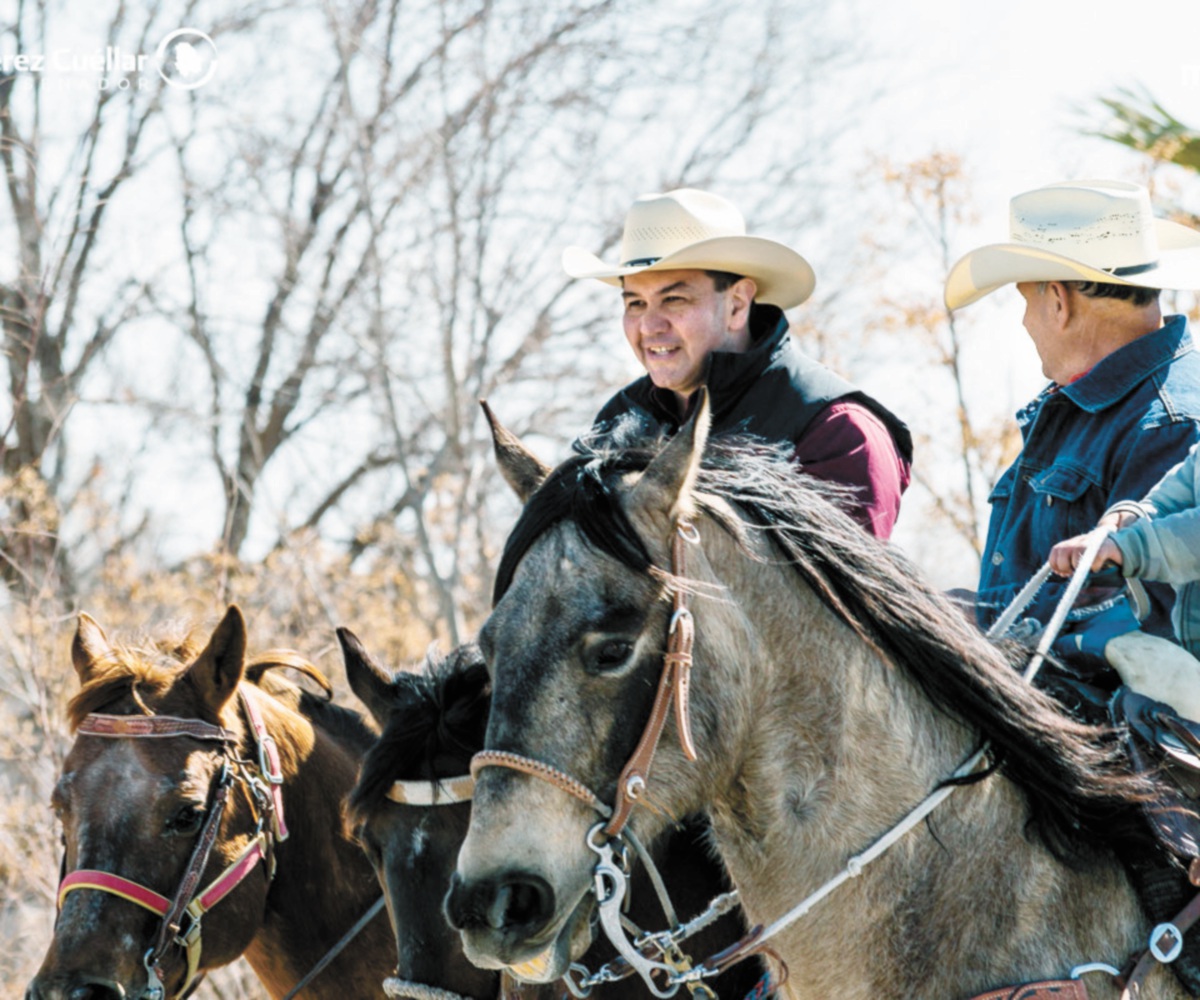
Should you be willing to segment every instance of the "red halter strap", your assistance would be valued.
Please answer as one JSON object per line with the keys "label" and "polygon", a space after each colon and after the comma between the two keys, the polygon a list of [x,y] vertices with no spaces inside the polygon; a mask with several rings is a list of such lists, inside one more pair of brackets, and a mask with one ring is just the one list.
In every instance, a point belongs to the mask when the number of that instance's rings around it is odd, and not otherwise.
{"label": "red halter strap", "polygon": [[[259,776],[241,774],[230,754],[237,738],[230,730],[201,720],[164,716],[118,716],[94,713],[84,717],[77,729],[78,734],[107,738],[190,738],[222,744],[227,757],[209,813],[173,900],[122,876],[83,868],[63,877],[58,892],[58,908],[70,892],[80,889],[104,890],[145,908],[162,918],[155,944],[146,955],[147,969],[162,982],[161,958],[172,943],[182,946],[187,956],[187,974],[177,996],[184,996],[197,979],[201,952],[201,918],[262,863],[268,864],[267,880],[273,876],[272,847],[289,836],[283,812],[282,788],[283,776],[278,750],[253,699],[241,691],[240,696],[257,751]],[[265,804],[270,815],[270,835],[261,829],[246,849],[201,892],[197,888],[217,836],[231,785],[236,777],[251,786],[250,801]],[[185,914],[191,921],[186,933],[180,934]]]}
{"label": "red halter strap", "polygon": [[[688,607],[688,592],[678,581],[673,588],[673,611],[668,629],[668,640],[658,687],[647,724],[637,745],[618,778],[616,807],[610,809],[584,784],[551,765],[511,752],[486,750],[476,754],[471,761],[471,776],[476,777],[479,769],[488,766],[507,767],[542,779],[591,806],[609,821],[603,832],[610,838],[618,836],[628,823],[633,807],[644,795],[653,759],[673,703],[681,747],[687,760],[695,760],[697,756],[690,730],[689,691],[694,635],[694,619]],[[690,522],[680,521],[675,526],[672,542],[672,576],[680,580],[686,576],[686,545],[699,543],[699,534]]]}

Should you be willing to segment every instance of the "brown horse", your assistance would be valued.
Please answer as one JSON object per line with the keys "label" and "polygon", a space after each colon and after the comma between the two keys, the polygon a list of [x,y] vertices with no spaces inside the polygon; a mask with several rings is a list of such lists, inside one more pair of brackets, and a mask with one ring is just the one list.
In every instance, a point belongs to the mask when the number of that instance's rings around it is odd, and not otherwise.
{"label": "brown horse", "polygon": [[[81,614],[71,653],[82,686],[69,706],[70,725],[77,734],[52,797],[64,836],[63,881],[52,943],[26,1000],[108,1000],[187,996],[205,971],[245,956],[272,997],[283,997],[372,905],[380,893],[370,865],[342,828],[340,802],[355,780],[359,757],[375,736],[359,715],[323,700],[278,677],[263,677],[262,687],[245,681],[246,626],[239,610],[231,606],[202,651],[192,640],[153,649],[111,644],[95,621]],[[391,965],[392,941],[381,912],[302,993],[313,1000],[373,996]],[[161,930],[166,921],[180,924],[179,930]],[[248,665],[260,671],[267,656]]]}
{"label": "brown horse", "polygon": [[[339,629],[348,680],[381,727],[381,738],[365,757],[359,781],[348,800],[347,819],[374,864],[386,894],[397,945],[397,976],[386,983],[389,996],[419,999],[460,997],[491,998],[500,995],[501,977],[496,971],[476,968],[464,957],[460,938],[439,913],[469,821],[472,782],[467,777],[472,756],[483,748],[490,698],[490,683],[483,658],[474,644],[459,647],[443,659],[430,656],[420,672],[391,672],[376,664],[351,631]],[[691,820],[665,837],[653,854],[678,916],[692,918],[714,897],[729,891],[727,876],[713,856],[703,825]],[[744,926],[736,912],[730,912],[682,944],[688,954],[703,957],[739,938]],[[630,919],[640,927],[657,930],[665,926],[663,911],[644,872],[639,871],[631,891]],[[757,961],[738,966],[712,983],[718,995],[739,1000],[753,990],[763,971]],[[632,977],[596,988],[596,998],[646,997],[641,980]],[[599,941],[583,955],[583,965],[593,972],[615,957],[607,941]],[[566,989],[560,984],[524,985],[520,994],[528,999],[561,997]]]}
{"label": "brown horse", "polygon": [[[701,398],[696,417],[668,442],[574,456],[550,475],[509,436],[496,439],[506,477],[529,499],[498,567],[495,608],[478,636],[493,677],[493,702],[471,820],[446,908],[472,960],[496,968],[545,955],[553,975],[562,967],[564,936],[590,906],[596,852],[584,841],[597,819],[588,795],[619,809],[651,800],[656,808],[633,808],[632,829],[652,840],[667,815],[705,809],[750,921],[771,924],[768,945],[790,972],[791,995],[816,998],[957,1000],[999,989],[998,996],[1087,996],[1109,1000],[1120,993],[1110,973],[1081,968],[1099,962],[1118,967],[1145,945],[1150,930],[1116,854],[1147,783],[1130,776],[1105,735],[1071,721],[892,550],[864,534],[776,449],[750,441],[707,441],[707,403]],[[947,778],[986,739],[993,768],[975,774],[929,817],[864,868],[856,859]],[[676,705],[650,767],[638,740],[655,708],[660,676],[671,682]],[[1185,997],[1169,969],[1156,965],[1139,994],[1142,1000]],[[781,918],[835,877],[838,885],[792,923]],[[641,764],[626,782],[617,776],[631,759]],[[1042,993],[1013,987],[1045,981]]]}

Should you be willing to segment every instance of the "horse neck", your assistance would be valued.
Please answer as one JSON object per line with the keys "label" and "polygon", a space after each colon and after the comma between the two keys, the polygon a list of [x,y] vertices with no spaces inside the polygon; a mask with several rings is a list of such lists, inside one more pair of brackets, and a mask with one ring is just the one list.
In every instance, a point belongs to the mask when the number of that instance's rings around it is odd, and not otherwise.
{"label": "horse neck", "polygon": [[[276,871],[267,899],[263,924],[245,956],[274,997],[284,995],[365,912],[380,895],[374,873],[361,849],[344,835],[341,817],[341,801],[354,782],[358,757],[325,730],[266,695],[257,698],[267,729],[279,745],[284,770],[283,799],[289,838],[276,847]],[[368,995],[378,988],[392,949],[385,920],[375,919],[303,994],[318,1000],[333,1000],[349,995]],[[361,978],[361,992],[352,985]]]}
{"label": "horse neck", "polygon": [[[706,555],[728,589],[729,605],[696,601],[697,633],[708,638],[696,654],[715,666],[697,670],[692,693],[719,717],[717,746],[703,758],[723,770],[702,779],[720,792],[710,808],[718,845],[752,923],[774,921],[843,869],[848,859],[871,846],[965,759],[979,737],[935,708],[900,668],[886,665],[871,647],[831,613],[789,567],[747,561],[729,542],[710,533],[705,538]],[[952,997],[970,995],[970,982],[1004,982],[1039,978],[1040,963],[1059,970],[1136,943],[1129,935],[1139,919],[1123,875],[1111,864],[1080,873],[1063,867],[1027,831],[1024,799],[1010,782],[998,775],[964,789],[861,875],[838,889],[777,939],[780,952],[815,996],[863,997],[898,996]],[[995,936],[993,951],[967,971],[947,957],[943,968],[908,959],[909,946],[895,927],[908,920],[915,949],[938,955],[946,941],[974,940],[972,933]],[[1038,913],[1012,920],[1021,899],[1039,899]],[[995,928],[1012,929],[1011,945]]]}

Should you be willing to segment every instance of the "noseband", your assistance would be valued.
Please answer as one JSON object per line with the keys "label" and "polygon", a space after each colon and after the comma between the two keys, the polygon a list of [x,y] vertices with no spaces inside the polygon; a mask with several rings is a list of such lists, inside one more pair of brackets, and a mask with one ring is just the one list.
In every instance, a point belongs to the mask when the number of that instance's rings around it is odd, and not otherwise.
{"label": "noseband", "polygon": [[[162,960],[172,944],[183,948],[187,964],[186,978],[174,998],[186,997],[204,976],[200,971],[202,917],[247,877],[260,864],[265,864],[268,883],[274,876],[274,846],[288,838],[282,799],[283,776],[277,747],[252,699],[239,692],[257,751],[255,765],[236,756],[236,735],[225,728],[199,720],[165,716],[118,716],[94,713],[84,717],[77,730],[78,734],[104,738],[145,739],[187,738],[220,744],[223,760],[210,809],[178,888],[170,899],[136,882],[108,872],[80,869],[65,876],[60,883],[57,904],[60,911],[67,894],[83,888],[114,894],[155,913],[161,920],[154,944],[143,957],[148,979],[143,1000],[165,1000]],[[219,832],[221,820],[235,781],[245,786],[256,820],[256,834],[245,850],[203,890],[197,890]],[[185,916],[190,922],[182,931]]]}

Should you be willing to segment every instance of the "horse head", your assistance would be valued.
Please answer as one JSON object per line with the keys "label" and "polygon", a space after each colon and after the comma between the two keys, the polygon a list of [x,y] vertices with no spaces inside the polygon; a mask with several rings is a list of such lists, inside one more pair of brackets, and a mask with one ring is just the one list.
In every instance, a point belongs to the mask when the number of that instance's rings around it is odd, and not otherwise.
{"label": "horse head", "polygon": [[470,809],[469,764],[472,754],[482,746],[488,707],[489,682],[485,666],[475,646],[458,647],[445,659],[429,658],[422,673],[390,672],[377,665],[352,631],[342,628],[337,631],[351,688],[368,707],[381,729],[380,738],[364,759],[359,779],[346,804],[347,825],[368,856],[384,889],[396,943],[396,975],[386,983],[390,996],[427,997],[431,988],[465,997],[492,997],[498,994],[498,977],[467,962],[459,936],[444,921],[440,908],[468,822]]}
{"label": "horse head", "polygon": [[[475,808],[445,908],[472,961],[487,967],[519,966],[526,977],[545,982],[561,976],[590,940],[595,837],[588,832],[605,827],[606,811],[619,803],[618,777],[637,745],[656,698],[675,596],[705,574],[700,564],[687,566],[688,584],[670,570],[674,525],[694,516],[693,486],[708,427],[707,401],[702,398],[696,415],[652,460],[609,467],[582,455],[549,474],[508,435],[497,435],[497,453],[506,477],[529,500],[506,548],[497,577],[495,606],[478,638],[495,680],[485,754],[478,760]],[[704,772],[688,763],[687,703],[684,697],[656,751],[653,810],[635,813],[632,825],[643,842],[653,840],[670,821],[695,811],[702,800],[682,788]],[[713,751],[714,721],[702,706],[689,723]],[[697,773],[687,783],[674,780],[690,769]]]}
{"label": "horse head", "polygon": [[[81,687],[70,707],[73,729],[92,719],[102,720],[165,716],[200,721],[199,736],[147,739],[110,738],[84,727],[66,758],[51,801],[63,828],[64,873],[93,872],[93,879],[62,893],[52,945],[26,996],[32,1000],[153,996],[147,960],[160,934],[161,914],[130,900],[174,896],[180,886],[244,728],[229,704],[243,676],[246,641],[245,623],[236,606],[231,608],[189,667],[178,671],[160,653],[112,646],[98,623],[81,613],[70,653]],[[223,918],[205,931],[205,964],[231,962],[245,947],[259,921],[266,894],[265,877],[244,880],[223,902]],[[201,876],[210,880],[232,862],[253,838],[253,822],[244,803],[230,801],[223,831]],[[190,975],[185,951],[170,947],[158,960],[165,996],[180,995]],[[186,641],[171,653],[188,657],[195,649]],[[98,888],[106,875],[116,878],[109,888]],[[206,738],[223,730],[230,740]]]}
{"label": "horse head", "polygon": [[[341,830],[340,797],[352,782],[359,754],[372,734],[360,717],[265,671],[287,665],[313,675],[316,669],[289,651],[274,651],[246,660],[247,627],[239,609],[232,605],[211,635],[136,645],[112,644],[95,620],[81,614],[71,651],[81,687],[68,707],[70,725],[76,735],[51,798],[63,830],[64,856],[54,937],[26,1000],[173,1000],[191,994],[205,971],[245,955],[273,997],[285,994],[367,909],[377,892],[369,865]],[[383,920],[370,924],[329,966],[326,974],[305,991],[316,999],[383,976],[390,949]]]}

